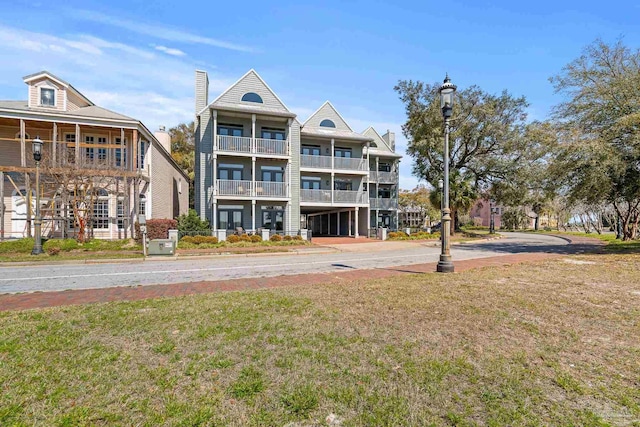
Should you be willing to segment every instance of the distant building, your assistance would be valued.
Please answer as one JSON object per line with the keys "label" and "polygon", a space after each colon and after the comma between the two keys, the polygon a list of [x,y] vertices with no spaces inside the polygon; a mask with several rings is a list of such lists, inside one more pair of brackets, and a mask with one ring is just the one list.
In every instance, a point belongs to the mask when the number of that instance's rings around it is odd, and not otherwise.
{"label": "distant building", "polygon": [[[479,199],[474,204],[470,212],[470,216],[474,224],[474,225],[488,227],[490,226],[490,220],[491,216],[490,207],[490,200]],[[502,223],[501,219],[504,211],[504,207],[500,205],[496,205],[494,208],[494,225],[496,229],[500,228]]]}

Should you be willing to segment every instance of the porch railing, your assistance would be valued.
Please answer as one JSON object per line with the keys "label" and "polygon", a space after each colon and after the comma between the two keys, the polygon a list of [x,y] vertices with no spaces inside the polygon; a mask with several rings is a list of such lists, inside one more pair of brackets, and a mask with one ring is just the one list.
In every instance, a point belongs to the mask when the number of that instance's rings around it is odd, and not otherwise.
{"label": "porch railing", "polygon": [[370,208],[372,209],[389,210],[393,210],[397,209],[397,199],[391,198],[370,198]]}
{"label": "porch railing", "polygon": [[330,203],[331,203],[331,190],[327,190],[301,189],[300,192],[300,200],[304,202]]}
{"label": "porch railing", "polygon": [[366,159],[354,158],[334,157],[334,169],[349,170],[365,171],[369,168],[365,160]]}
{"label": "porch railing", "polygon": [[220,151],[225,151],[245,153],[251,153],[251,137],[243,137],[222,135],[218,135],[218,145],[217,149]]}
{"label": "porch railing", "polygon": [[220,179],[216,181],[217,183],[217,195],[222,196],[252,196],[252,181],[244,180],[224,180]]}
{"label": "porch railing", "polygon": [[301,155],[300,158],[301,163],[301,167],[314,168],[327,169],[331,169],[331,156],[313,155]]}
{"label": "porch railing", "polygon": [[278,182],[256,181],[255,184],[255,196],[260,197],[288,197],[287,184],[283,182]]}
{"label": "porch railing", "polygon": [[370,171],[370,181],[374,182],[385,183],[396,183],[398,179],[398,176],[396,172],[373,171]]}
{"label": "porch railing", "polygon": [[334,190],[334,203],[347,203],[362,204],[366,203],[367,195],[366,193],[360,191],[340,190]]}
{"label": "porch railing", "polygon": [[287,141],[261,138],[256,138],[256,153],[264,154],[268,154],[287,155],[288,153],[287,145]]}

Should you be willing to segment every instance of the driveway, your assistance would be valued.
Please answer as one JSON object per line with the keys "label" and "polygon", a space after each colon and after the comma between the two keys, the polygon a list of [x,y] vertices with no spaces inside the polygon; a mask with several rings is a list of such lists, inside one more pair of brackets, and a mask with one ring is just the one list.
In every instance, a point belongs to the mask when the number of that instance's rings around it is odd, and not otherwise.
{"label": "driveway", "polygon": [[[41,291],[57,291],[73,289],[90,289],[159,284],[182,283],[317,273],[322,273],[402,266],[437,262],[441,250],[430,242],[424,243],[414,242],[382,242],[364,245],[356,251],[316,254],[245,257],[221,257],[181,260],[169,259],[165,260],[96,264],[0,267],[0,294]],[[527,253],[573,253],[590,248],[571,245],[565,240],[556,237],[523,233],[505,233],[504,239],[455,245],[451,249],[454,261]]]}

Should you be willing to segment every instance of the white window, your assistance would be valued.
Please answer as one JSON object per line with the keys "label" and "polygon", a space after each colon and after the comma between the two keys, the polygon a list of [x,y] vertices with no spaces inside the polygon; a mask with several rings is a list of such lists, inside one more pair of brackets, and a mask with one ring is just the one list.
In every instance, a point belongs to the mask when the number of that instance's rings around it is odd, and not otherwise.
{"label": "white window", "polygon": [[146,217],[146,196],[142,194],[140,194],[139,199],[138,214],[141,215],[145,215]]}
{"label": "white window", "polygon": [[40,88],[40,105],[45,106],[55,106],[55,89],[47,88],[42,87],[44,88]]}
{"label": "white window", "polygon": [[99,198],[95,201],[93,211],[93,229],[109,229],[109,205],[108,194],[104,189],[98,190]]}
{"label": "white window", "polygon": [[125,209],[124,204],[124,200],[122,199],[118,199],[117,202],[117,225],[119,230],[123,230],[124,228]]}

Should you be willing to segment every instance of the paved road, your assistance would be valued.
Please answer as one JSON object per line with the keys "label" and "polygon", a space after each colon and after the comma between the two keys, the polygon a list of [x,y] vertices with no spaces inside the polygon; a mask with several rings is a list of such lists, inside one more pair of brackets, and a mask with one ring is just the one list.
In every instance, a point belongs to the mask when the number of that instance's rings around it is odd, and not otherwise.
{"label": "paved road", "polygon": [[[365,244],[372,248],[354,252],[250,257],[218,257],[199,259],[126,262],[121,263],[6,267],[0,267],[0,293],[7,293],[112,287],[222,280],[255,277],[269,277],[281,275],[326,272],[401,266],[438,261],[440,247],[408,242],[402,246],[395,245],[393,250],[380,250],[385,244]],[[560,238],[522,233],[507,233],[504,239],[452,246],[453,260],[480,258],[528,252],[543,252],[566,253],[575,252],[576,248]]]}

